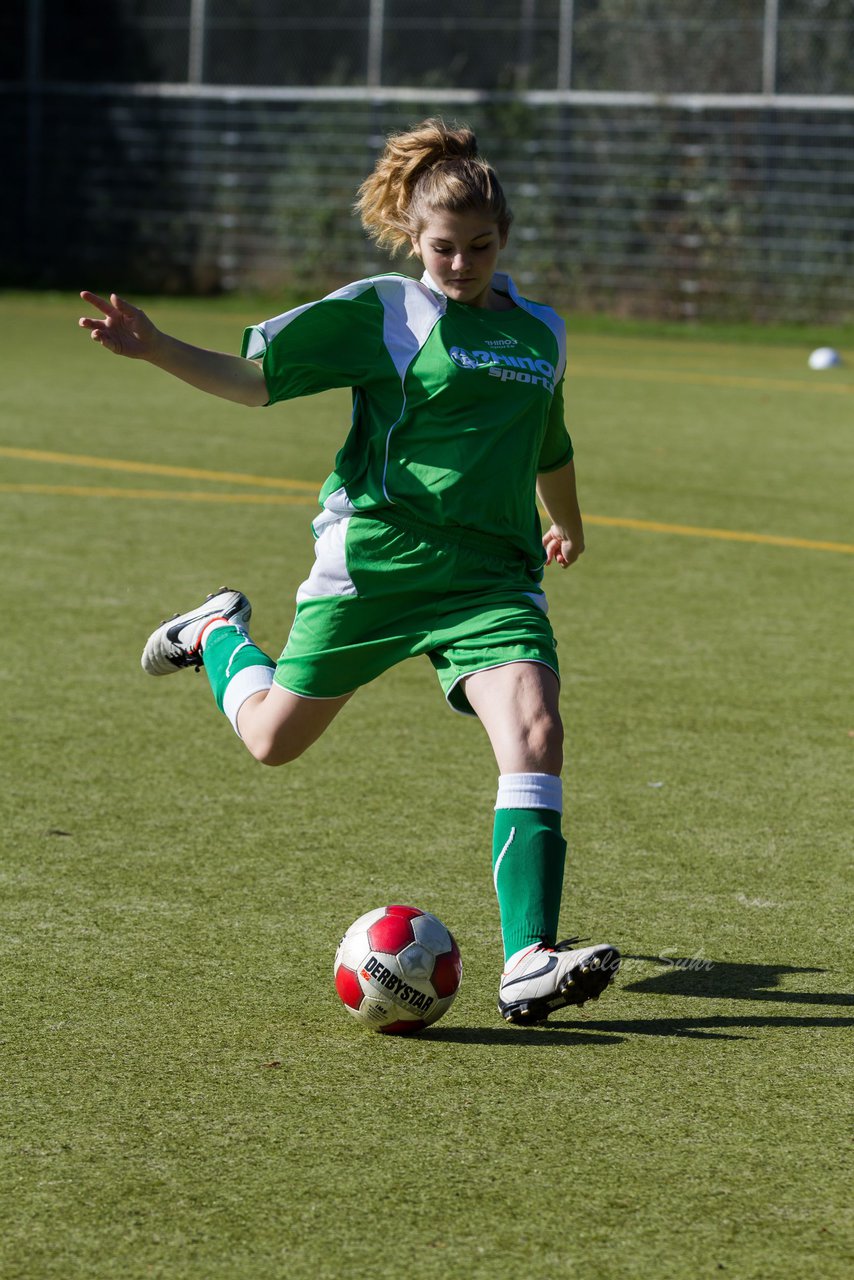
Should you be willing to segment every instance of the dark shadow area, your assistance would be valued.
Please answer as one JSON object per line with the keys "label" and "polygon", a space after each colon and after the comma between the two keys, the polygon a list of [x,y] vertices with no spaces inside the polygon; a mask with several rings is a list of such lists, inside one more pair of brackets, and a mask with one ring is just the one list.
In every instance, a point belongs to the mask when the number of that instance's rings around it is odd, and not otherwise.
{"label": "dark shadow area", "polygon": [[[589,1021],[585,1019],[579,1022],[555,1021],[529,1028],[439,1027],[426,1029],[411,1038],[421,1041],[428,1040],[449,1043],[493,1045],[512,1045],[516,1047],[542,1047],[607,1046],[623,1043],[627,1036],[643,1035],[668,1037],[677,1036],[698,1039],[739,1040],[747,1037],[738,1035],[716,1034],[717,1024],[722,1028],[728,1021],[735,1026],[745,1025],[750,1020],[730,1019],[658,1019],[622,1021]],[[759,1025],[767,1025],[763,1019]]]}
{"label": "dark shadow area", "polygon": [[797,1017],[784,1015],[779,1017],[736,1015],[722,1016],[622,1020],[606,1021],[584,1021],[583,1028],[586,1033],[600,1031],[621,1036],[641,1035],[670,1037],[675,1036],[704,1039],[730,1040],[749,1038],[744,1036],[719,1034],[729,1029],[822,1028],[854,1028],[854,1017]]}
{"label": "dark shadow area", "polygon": [[734,1016],[722,1016],[670,1017],[623,1020],[619,1019],[575,1022],[557,1021],[530,1028],[440,1027],[426,1029],[418,1034],[417,1039],[452,1043],[549,1047],[566,1047],[570,1045],[610,1045],[622,1043],[627,1036],[679,1037],[695,1039],[740,1040],[750,1036],[726,1033],[741,1030],[785,1028],[854,1028],[854,1017]]}
{"label": "dark shadow area", "polygon": [[694,998],[741,999],[792,1004],[817,1004],[833,1006],[854,1007],[854,994],[837,992],[797,992],[778,990],[780,981],[785,975],[825,973],[826,969],[797,967],[784,964],[752,964],[721,962],[693,957],[677,958],[637,955],[623,957],[623,973],[624,979],[636,963],[647,963],[657,965],[659,972],[622,985],[623,989],[634,993],[683,996]]}
{"label": "dark shadow area", "polygon": [[597,1024],[597,1031],[601,1025],[606,1034],[589,1034],[588,1024],[554,1022],[528,1028],[518,1027],[430,1027],[412,1036],[413,1040],[423,1041],[428,1040],[449,1043],[499,1045],[550,1047],[566,1047],[570,1045],[596,1046],[620,1043],[625,1038],[621,1035],[607,1033],[612,1029],[608,1023]]}
{"label": "dark shadow area", "polygon": [[[34,21],[13,23],[6,12],[0,22],[0,36],[12,41],[17,60],[7,51],[0,56],[0,151],[10,197],[0,201],[0,281],[4,287],[96,289],[158,287],[174,278],[179,289],[192,282],[200,229],[187,218],[187,191],[195,191],[200,179],[194,167],[194,148],[199,144],[192,107],[166,99],[136,97],[92,83],[105,80],[122,86],[184,78],[187,66],[188,24],[162,31],[127,3],[102,6],[95,22],[83,0],[42,0],[41,5],[9,5],[6,10],[35,13]],[[2,81],[17,69],[17,80],[6,84]]]}
{"label": "dark shadow area", "polygon": [[556,1047],[620,1044],[630,1036],[680,1037],[709,1040],[746,1040],[753,1029],[854,1028],[854,1016],[824,1016],[819,1012],[800,1015],[774,1013],[619,1019],[619,1000],[621,991],[637,994],[752,1001],[854,1008],[854,994],[839,992],[793,992],[776,989],[785,975],[827,973],[826,969],[797,967],[785,964],[748,964],[713,961],[704,957],[623,956],[625,977],[638,965],[657,965],[659,972],[623,984],[605,995],[606,1004],[618,1015],[613,1019],[591,1021],[581,1010],[560,1010],[559,1019],[534,1027],[434,1027],[419,1033],[418,1038],[448,1043]]}

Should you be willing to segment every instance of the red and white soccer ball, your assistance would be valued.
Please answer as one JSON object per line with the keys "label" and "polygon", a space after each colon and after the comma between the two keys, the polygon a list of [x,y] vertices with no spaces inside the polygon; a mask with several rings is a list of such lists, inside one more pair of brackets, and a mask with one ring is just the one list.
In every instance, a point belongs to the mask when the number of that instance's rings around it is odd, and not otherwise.
{"label": "red and white soccer ball", "polygon": [[335,957],[334,972],[336,989],[347,1011],[366,1026],[383,1033],[404,1034],[416,1031],[436,1021],[448,1010],[458,991],[462,975],[462,963],[457,945],[452,935],[436,916],[412,907],[392,905],[368,912],[355,921],[345,933]]}

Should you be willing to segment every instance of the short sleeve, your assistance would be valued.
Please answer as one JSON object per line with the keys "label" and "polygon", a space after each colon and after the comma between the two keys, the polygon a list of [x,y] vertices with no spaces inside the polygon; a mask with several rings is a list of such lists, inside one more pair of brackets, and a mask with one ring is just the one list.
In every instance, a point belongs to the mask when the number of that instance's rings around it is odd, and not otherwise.
{"label": "short sleeve", "polygon": [[537,468],[539,472],[547,472],[555,470],[567,464],[573,457],[573,446],[564,422],[564,377],[556,385]]}
{"label": "short sleeve", "polygon": [[247,358],[261,360],[271,404],[277,402],[334,388],[363,385],[378,368],[383,350],[383,308],[375,290],[368,285],[360,291],[354,286],[329,297],[306,305],[247,329],[244,334],[241,354]]}

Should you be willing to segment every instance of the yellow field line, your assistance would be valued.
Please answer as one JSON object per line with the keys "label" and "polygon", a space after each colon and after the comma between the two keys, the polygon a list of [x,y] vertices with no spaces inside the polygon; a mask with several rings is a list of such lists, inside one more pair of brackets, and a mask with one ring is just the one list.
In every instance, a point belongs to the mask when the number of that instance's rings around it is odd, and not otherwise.
{"label": "yellow field line", "polygon": [[[234,493],[158,490],[109,487],[71,486],[36,484],[0,484],[0,493],[168,501],[180,501],[271,506],[280,505],[313,506],[315,501],[308,497],[283,494]],[[850,544],[704,527],[587,514],[584,518],[588,525],[650,532],[845,554],[854,554],[854,544]]]}
{"label": "yellow field line", "polygon": [[26,461],[61,464],[139,474],[145,474],[243,484],[279,490],[292,489],[316,495],[320,486],[313,482],[185,467],[48,451],[0,446],[0,456]]}
{"label": "yellow field line", "polygon": [[237,504],[314,506],[317,500],[308,496],[254,493],[245,494],[208,491],[180,491],[113,487],[71,486],[40,484],[5,484],[0,484],[0,493],[9,493],[54,496],[137,499],[141,500],[180,501]]}
{"label": "yellow field line", "polygon": [[618,368],[610,365],[601,367],[570,363],[567,368],[568,377],[606,378],[610,380],[660,382],[696,385],[723,386],[763,390],[810,392],[850,395],[854,393],[854,385],[837,383],[814,383],[789,379],[775,379],[736,375]]}
{"label": "yellow field line", "polygon": [[850,544],[730,530],[674,524],[626,518],[584,515],[585,524],[679,535],[748,543],[850,554],[854,554],[854,544]]}

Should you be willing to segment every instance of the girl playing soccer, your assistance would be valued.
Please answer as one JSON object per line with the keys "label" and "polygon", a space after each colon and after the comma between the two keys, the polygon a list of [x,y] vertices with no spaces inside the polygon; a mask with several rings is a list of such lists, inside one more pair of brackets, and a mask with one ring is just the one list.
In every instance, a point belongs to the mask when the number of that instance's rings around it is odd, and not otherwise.
{"label": "girl playing soccer", "polygon": [[[79,320],[94,340],[116,354],[148,361],[204,391],[252,407],[339,387],[353,388],[353,426],[320,493],[321,512],[313,524],[316,563],[298,591],[295,622],[278,664],[257,648],[247,632],[251,607],[244,594],[224,588],[152,632],[141,657],[144,670],[157,676],[204,665],[218,704],[251,754],[264,764],[281,765],[298,757],[321,735],[357,688],[408,656],[428,654],[451,708],[481,719],[499,766],[493,845],[493,874],[500,910],[506,965],[499,984],[498,1009],[509,1023],[541,1023],[554,1009],[598,997],[619,968],[619,953],[609,944],[577,949],[556,942],[566,847],[561,831],[563,734],[558,705],[558,665],[541,582],[544,565],[571,566],[584,549],[571,443],[562,417],[566,327],[554,310],[521,297],[509,276],[495,270],[512,216],[494,170],[479,156],[473,132],[432,119],[390,138],[356,204],[367,232],[384,248],[410,248],[426,267],[420,282],[399,274],[373,275],[245,331],[241,357],[195,348],[157,330],[145,313],[119,298],[80,294],[104,316]],[[543,536],[536,505],[537,493],[551,522]]]}

